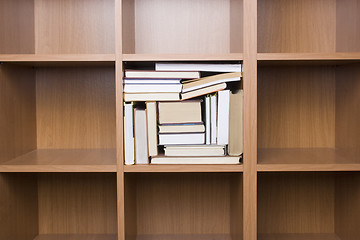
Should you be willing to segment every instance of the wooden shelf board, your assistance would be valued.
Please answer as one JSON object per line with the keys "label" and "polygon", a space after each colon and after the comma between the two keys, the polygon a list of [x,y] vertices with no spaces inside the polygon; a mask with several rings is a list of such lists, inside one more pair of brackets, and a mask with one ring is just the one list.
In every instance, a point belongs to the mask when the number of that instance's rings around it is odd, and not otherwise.
{"label": "wooden shelf board", "polygon": [[211,55],[205,54],[123,54],[123,61],[223,61],[227,60],[238,61],[243,60],[243,54],[241,53],[232,53],[228,54],[219,54],[215,55],[209,54]]}
{"label": "wooden shelf board", "polygon": [[308,234],[304,233],[304,234],[297,233],[295,234],[259,234],[258,239],[259,240],[341,240],[336,234],[330,233],[312,233]]}
{"label": "wooden shelf board", "polygon": [[84,65],[115,65],[115,54],[0,54],[0,62],[13,63],[18,63],[26,65],[37,66],[53,66]]}
{"label": "wooden shelf board", "polygon": [[0,164],[0,172],[116,172],[116,153],[115,149],[43,149],[32,151],[9,161]]}
{"label": "wooden shelf board", "polygon": [[138,235],[136,236],[136,240],[190,240],[188,239],[195,240],[215,240],[213,239],[220,240],[231,240],[231,238],[230,234],[183,234],[165,235],[167,234],[162,235],[152,234],[154,235],[147,234],[149,235]]}
{"label": "wooden shelf board", "polygon": [[243,172],[243,165],[241,164],[236,165],[220,164],[198,165],[175,165],[171,164],[157,165],[153,165],[149,164],[151,165],[125,165],[124,167],[124,171],[127,172]]}
{"label": "wooden shelf board", "polygon": [[117,240],[117,238],[118,238],[116,234],[41,234],[37,236],[34,240]]}
{"label": "wooden shelf board", "polygon": [[333,60],[331,61],[340,60],[338,61],[350,60],[359,61],[360,59],[360,52],[339,52],[337,53],[258,53],[257,55],[257,59],[261,61],[279,61],[283,60],[288,61],[297,61],[301,60],[310,61],[312,60],[315,61],[328,60],[326,61]]}
{"label": "wooden shelf board", "polygon": [[311,149],[307,148],[303,149],[299,148],[300,149],[258,149],[258,161],[257,170],[261,172],[272,171],[360,171],[360,162],[356,156],[331,148],[317,148]]}

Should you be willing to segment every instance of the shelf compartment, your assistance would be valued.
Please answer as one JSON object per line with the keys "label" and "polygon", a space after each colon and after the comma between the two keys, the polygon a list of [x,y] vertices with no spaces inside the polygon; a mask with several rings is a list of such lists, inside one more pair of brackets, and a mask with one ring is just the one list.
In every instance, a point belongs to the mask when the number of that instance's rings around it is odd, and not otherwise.
{"label": "shelf compartment", "polygon": [[360,162],[357,160],[360,153],[360,129],[357,124],[360,120],[360,109],[358,104],[360,100],[360,72],[359,63],[343,65],[327,65],[305,66],[298,64],[291,66],[286,65],[266,66],[258,66],[258,157],[259,170],[305,170],[308,166],[314,171],[333,170],[331,171],[357,170]]}
{"label": "shelf compartment", "polygon": [[358,24],[360,17],[358,13],[360,10],[359,0],[335,0],[331,1],[325,0],[312,1],[304,0],[260,0],[258,3],[258,51],[262,53],[284,53],[288,52],[301,53],[324,53],[347,52],[360,52],[360,31]]}
{"label": "shelf compartment", "polygon": [[280,65],[285,63],[292,64],[303,63],[317,65],[324,65],[328,64],[337,65],[352,63],[356,62],[360,62],[360,52],[348,52],[346,53],[258,53],[257,58],[262,64],[271,63]]}
{"label": "shelf compartment", "polygon": [[42,235],[38,235],[34,240],[117,240],[118,238],[116,234],[40,234]]}
{"label": "shelf compartment", "polygon": [[360,163],[358,155],[352,156],[343,151],[329,148],[306,148],[288,149],[285,148],[281,149],[258,149],[258,165],[257,167],[258,171],[360,171]]}
{"label": "shelf compartment", "polygon": [[[2,204],[2,210],[0,213],[0,219],[6,219],[0,227],[0,239],[18,239],[31,240],[35,239],[40,240],[84,239],[88,236],[86,239],[102,240],[101,235],[106,235],[112,239],[117,239],[112,236],[117,235],[117,182],[115,173],[0,173],[0,200]],[[65,238],[70,235],[73,238]]]}
{"label": "shelf compartment", "polygon": [[216,239],[233,240],[242,239],[242,173],[125,173],[125,231],[126,239],[180,239]]}
{"label": "shelf compartment", "polygon": [[356,172],[297,172],[295,173],[260,173],[258,176],[258,230],[259,240],[280,240],[284,239],[305,240],[334,240],[344,240],[359,236],[359,224],[360,210],[358,202],[360,201],[359,189],[360,185],[360,174]]}
{"label": "shelf compartment", "polygon": [[201,0],[169,1],[165,0],[122,0],[123,44],[123,53],[150,54],[188,54],[192,53],[201,54],[217,54],[242,53],[243,31],[243,0],[215,0],[213,1]]}
{"label": "shelf compartment", "polygon": [[38,149],[20,156],[14,159],[0,164],[0,172],[116,172],[116,149],[68,149],[64,150],[60,149]]}
{"label": "shelf compartment", "polygon": [[243,172],[243,165],[239,164],[240,165],[210,165],[212,164],[206,165],[153,165],[149,164],[151,165],[125,165],[124,167],[124,171],[127,172]]}
{"label": "shelf compartment", "polygon": [[123,54],[123,61],[238,61],[243,60],[243,54],[239,53],[232,53],[228,54],[218,54],[214,55],[210,54]]}

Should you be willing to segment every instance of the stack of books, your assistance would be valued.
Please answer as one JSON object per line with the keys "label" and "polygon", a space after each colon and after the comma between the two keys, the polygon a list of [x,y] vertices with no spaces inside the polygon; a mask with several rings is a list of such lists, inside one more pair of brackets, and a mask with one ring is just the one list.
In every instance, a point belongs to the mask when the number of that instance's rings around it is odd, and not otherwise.
{"label": "stack of books", "polygon": [[[242,113],[243,99],[243,92],[240,88],[241,64],[191,64],[157,63],[155,71],[125,70],[124,87],[124,97],[125,103],[124,112],[125,164],[239,164],[242,153],[243,117]],[[207,72],[208,76],[200,78],[201,72]]]}

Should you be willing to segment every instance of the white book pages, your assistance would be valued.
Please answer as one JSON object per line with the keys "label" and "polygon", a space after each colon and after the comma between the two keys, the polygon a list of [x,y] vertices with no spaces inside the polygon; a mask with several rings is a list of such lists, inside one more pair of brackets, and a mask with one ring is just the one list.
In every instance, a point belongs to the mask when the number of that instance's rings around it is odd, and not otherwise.
{"label": "white book pages", "polygon": [[124,148],[125,154],[125,163],[126,165],[130,165],[135,163],[134,152],[134,134],[133,113],[133,104],[131,103],[125,103],[124,110],[124,144],[125,150]]}
{"label": "white book pages", "polygon": [[218,92],[218,118],[217,139],[217,144],[220,145],[227,145],[229,142],[229,118],[230,90],[224,90]]}

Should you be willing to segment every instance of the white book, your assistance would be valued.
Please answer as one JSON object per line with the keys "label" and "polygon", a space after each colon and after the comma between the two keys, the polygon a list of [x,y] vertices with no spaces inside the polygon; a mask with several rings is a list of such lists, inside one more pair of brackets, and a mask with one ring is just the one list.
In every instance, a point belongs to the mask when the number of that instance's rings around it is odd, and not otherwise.
{"label": "white book", "polygon": [[239,164],[240,162],[240,157],[236,156],[237,157],[229,156],[219,156],[199,157],[169,157],[163,156],[165,157],[155,157],[151,159],[151,164]]}
{"label": "white book", "polygon": [[183,63],[156,63],[155,66],[156,71],[193,71],[214,72],[240,72],[241,70],[241,64],[203,64]]}
{"label": "white book", "polygon": [[206,96],[205,99],[205,132],[206,144],[210,144],[211,142],[211,130],[210,126],[211,122],[210,119],[211,114],[210,113],[210,96]]}
{"label": "white book", "polygon": [[218,92],[218,115],[217,136],[217,144],[220,145],[225,145],[229,143],[229,116],[230,96],[230,90],[224,90]]}
{"label": "white book", "polygon": [[198,133],[205,132],[205,128],[203,124],[168,124],[166,125],[159,125],[159,133]]}
{"label": "white book", "polygon": [[146,111],[143,109],[135,109],[134,114],[135,126],[134,130],[135,134],[135,163],[138,164],[148,164],[149,162],[148,154],[147,141],[147,128],[146,115]]}
{"label": "white book", "polygon": [[225,146],[213,145],[174,145],[170,146],[165,146],[164,148],[165,156],[224,156],[225,154]]}
{"label": "white book", "polygon": [[180,93],[182,89],[182,84],[124,84],[124,90],[122,90],[126,93],[164,93],[168,92],[169,93]]}
{"label": "white book", "polygon": [[134,134],[133,113],[133,104],[131,103],[125,103],[124,110],[124,144],[125,150],[124,148],[125,154],[125,163],[126,165],[130,165],[135,163],[134,152]]}
{"label": "white book", "polygon": [[196,71],[182,71],[178,72],[170,71],[156,71],[136,70],[125,70],[125,78],[164,78],[169,79],[167,78],[186,79],[191,79],[200,78],[200,72]]}
{"label": "white book", "polygon": [[158,143],[157,138],[157,106],[156,102],[146,102],[147,121],[148,141],[148,148],[149,156],[154,156],[158,155],[158,151],[157,146]]}
{"label": "white book", "polygon": [[216,144],[217,142],[217,95],[212,95],[210,98],[210,115],[211,113],[210,120],[210,125],[211,135],[210,133],[211,139],[211,144]]}
{"label": "white book", "polygon": [[205,142],[205,134],[203,133],[182,133],[180,134],[159,134],[159,145],[174,145],[193,144],[204,144]]}
{"label": "white book", "polygon": [[135,101],[176,101],[180,100],[180,96],[179,93],[124,93],[124,101],[128,102]]}
{"label": "white book", "polygon": [[140,79],[132,78],[125,78],[123,81],[124,84],[179,84],[181,83],[181,79],[158,79],[144,78]]}

